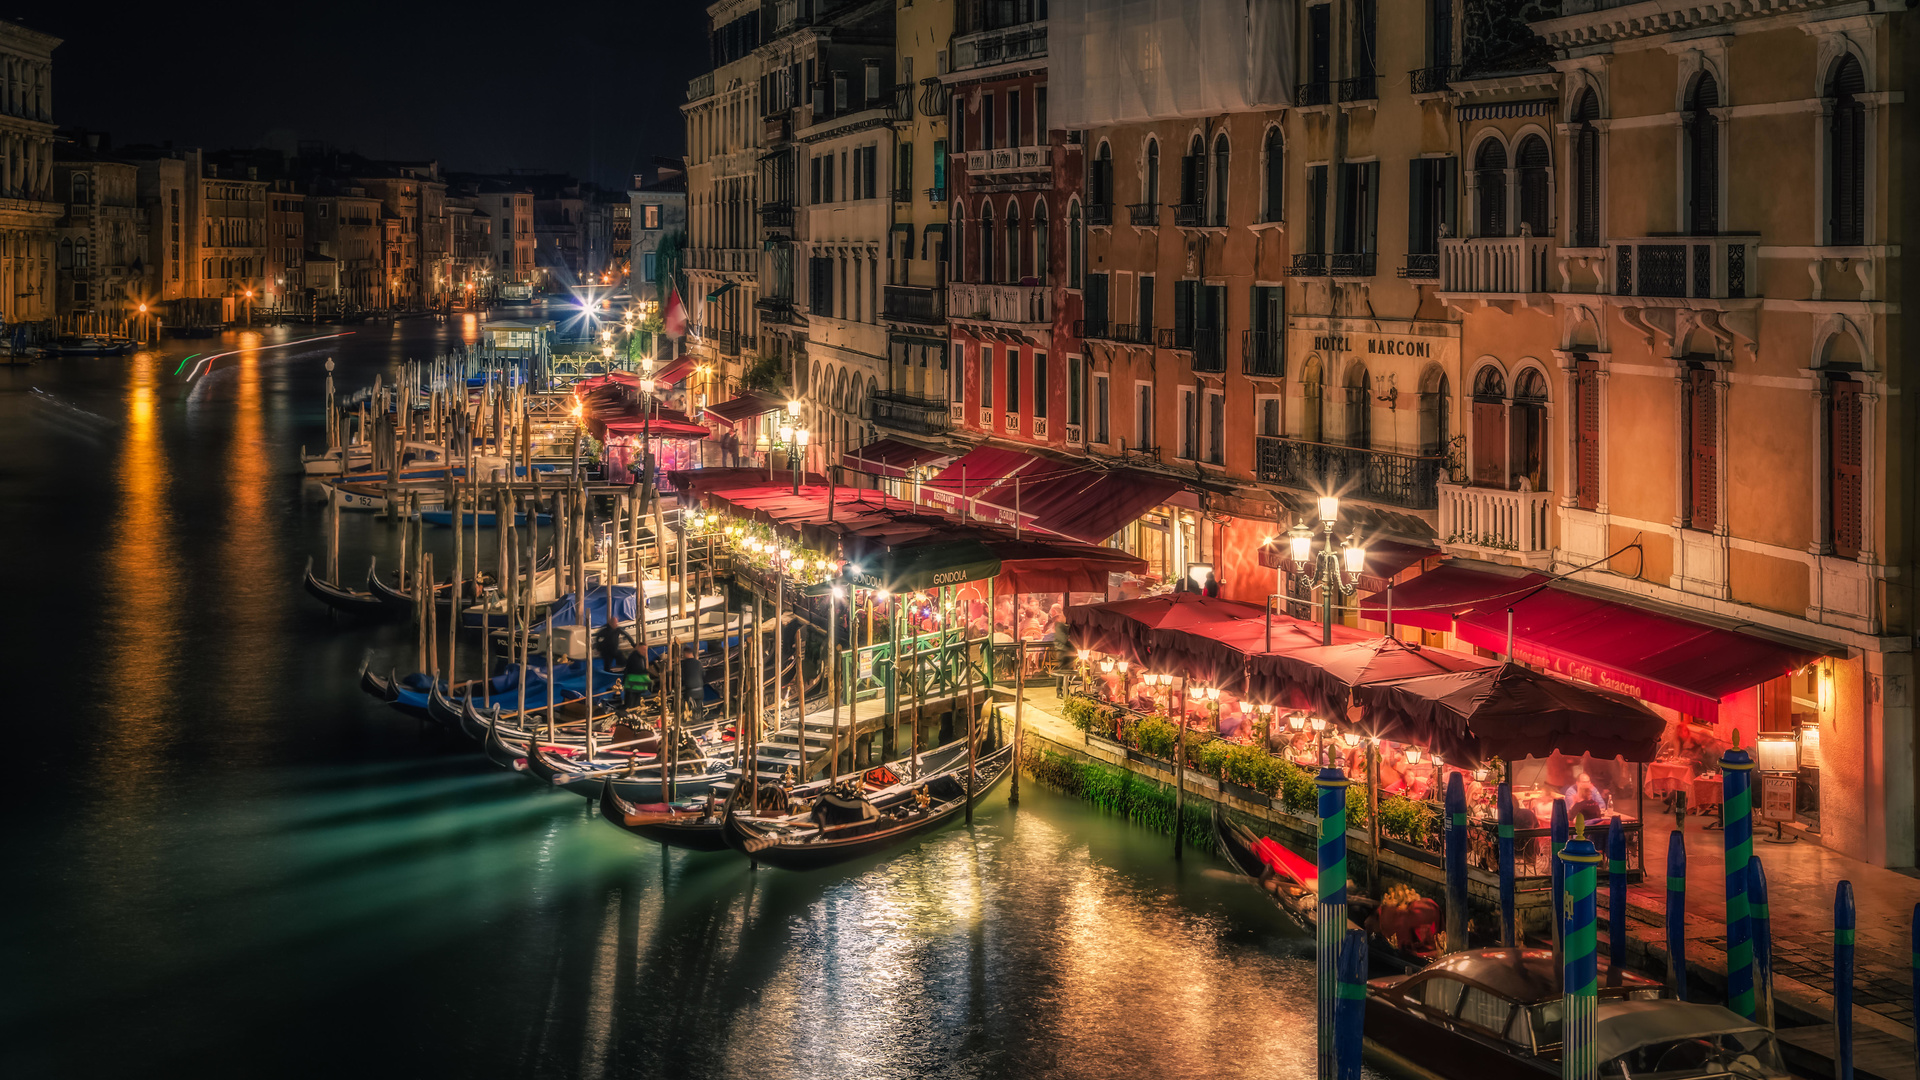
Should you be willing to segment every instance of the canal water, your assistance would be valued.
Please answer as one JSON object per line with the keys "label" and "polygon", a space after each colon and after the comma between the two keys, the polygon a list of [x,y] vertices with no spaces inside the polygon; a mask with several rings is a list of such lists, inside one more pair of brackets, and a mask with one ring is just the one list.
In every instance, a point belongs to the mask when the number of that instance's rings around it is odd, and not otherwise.
{"label": "canal water", "polygon": [[[809,874],[751,871],[734,856],[667,853],[597,821],[585,801],[501,771],[455,738],[422,730],[356,689],[361,664],[407,669],[409,630],[335,623],[298,585],[303,563],[325,555],[325,510],[295,475],[301,446],[321,443],[322,360],[333,356],[348,390],[474,330],[457,316],[289,346],[325,329],[263,329],[112,359],[57,358],[0,370],[0,559],[6,587],[9,742],[0,948],[0,1075],[252,1075],[827,1078],[960,1077],[1302,1077],[1312,1074],[1312,943],[1209,855],[1170,859],[1168,842],[1028,784],[1016,809],[999,788],[968,829],[957,826],[894,855]],[[350,515],[343,529],[343,577],[397,549],[387,524]]]}

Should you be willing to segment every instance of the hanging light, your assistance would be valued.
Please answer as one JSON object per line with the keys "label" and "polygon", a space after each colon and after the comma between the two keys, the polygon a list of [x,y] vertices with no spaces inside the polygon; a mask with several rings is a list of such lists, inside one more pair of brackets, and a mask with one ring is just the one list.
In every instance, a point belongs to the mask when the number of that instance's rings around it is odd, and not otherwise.
{"label": "hanging light", "polygon": [[1473,772],[1473,776],[1476,782],[1484,783],[1489,779],[1490,771],[1486,766],[1483,765],[1476,768]]}
{"label": "hanging light", "polygon": [[1270,716],[1274,710],[1274,706],[1270,703],[1260,703],[1257,707],[1259,712],[1264,716]]}
{"label": "hanging light", "polygon": [[1117,662],[1118,669],[1124,674],[1128,672],[1130,668],[1130,660],[1122,659]]}
{"label": "hanging light", "polygon": [[1242,699],[1238,704],[1239,709],[1243,716],[1251,716],[1254,710],[1254,705],[1250,702]]}
{"label": "hanging light", "polygon": [[1115,668],[1115,661],[1110,657],[1104,657],[1099,662],[1099,668],[1103,674],[1111,674]]}
{"label": "hanging light", "polygon": [[1411,765],[1416,765],[1419,763],[1421,752],[1419,748],[1414,746],[1409,746],[1405,748],[1405,754],[1407,762]]}
{"label": "hanging light", "polygon": [[1197,701],[1202,698],[1204,691],[1199,687],[1190,685],[1187,689],[1189,697],[1193,700]]}
{"label": "hanging light", "polygon": [[1361,735],[1357,732],[1349,730],[1341,734],[1340,738],[1347,748],[1352,749],[1357,747],[1361,740]]}
{"label": "hanging light", "polygon": [[802,408],[801,403],[797,400],[790,400],[787,404],[786,408],[789,416],[796,419],[799,417]]}

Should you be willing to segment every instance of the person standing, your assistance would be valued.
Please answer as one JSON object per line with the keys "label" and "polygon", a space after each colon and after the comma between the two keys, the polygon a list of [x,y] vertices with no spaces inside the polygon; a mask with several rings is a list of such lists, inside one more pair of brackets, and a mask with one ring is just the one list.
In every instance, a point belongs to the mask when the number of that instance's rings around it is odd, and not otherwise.
{"label": "person standing", "polygon": [[627,656],[623,677],[625,691],[623,705],[630,710],[636,708],[644,698],[652,694],[653,684],[652,676],[648,669],[644,651],[636,646]]}
{"label": "person standing", "polygon": [[705,666],[698,656],[694,645],[689,644],[684,647],[684,652],[680,662],[680,682],[681,718],[683,726],[687,726],[704,716],[705,696]]}

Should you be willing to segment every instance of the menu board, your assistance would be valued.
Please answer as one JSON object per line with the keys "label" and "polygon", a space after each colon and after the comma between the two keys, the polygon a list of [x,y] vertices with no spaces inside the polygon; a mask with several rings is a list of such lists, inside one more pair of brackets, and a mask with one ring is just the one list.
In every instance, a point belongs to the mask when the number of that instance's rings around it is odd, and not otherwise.
{"label": "menu board", "polygon": [[1764,773],[1759,775],[1759,794],[1758,807],[1760,820],[1770,822],[1787,822],[1795,819],[1795,806],[1796,775],[1791,773]]}

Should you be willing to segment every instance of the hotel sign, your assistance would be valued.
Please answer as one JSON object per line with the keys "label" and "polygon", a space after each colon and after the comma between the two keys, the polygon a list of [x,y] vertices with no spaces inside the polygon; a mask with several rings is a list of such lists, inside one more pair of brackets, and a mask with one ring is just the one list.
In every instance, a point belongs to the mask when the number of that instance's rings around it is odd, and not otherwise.
{"label": "hotel sign", "polygon": [[1317,351],[1341,353],[1359,353],[1372,356],[1431,358],[1435,339],[1344,334],[1313,334],[1311,348]]}

